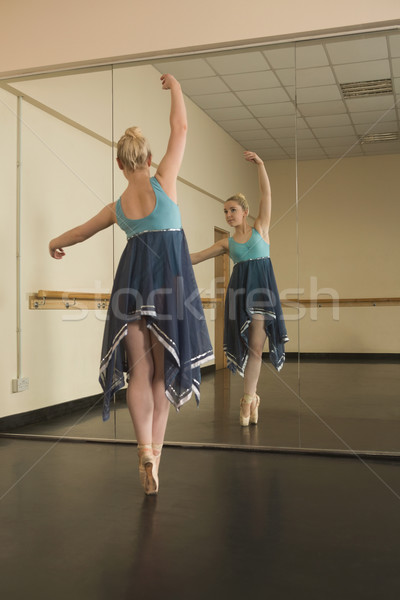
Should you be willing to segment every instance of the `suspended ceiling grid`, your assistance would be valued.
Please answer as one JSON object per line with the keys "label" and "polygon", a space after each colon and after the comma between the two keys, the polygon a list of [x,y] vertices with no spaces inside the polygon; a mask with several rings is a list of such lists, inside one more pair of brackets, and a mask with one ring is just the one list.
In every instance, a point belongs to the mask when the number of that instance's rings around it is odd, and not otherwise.
{"label": "suspended ceiling grid", "polygon": [[[398,133],[400,112],[400,33],[390,33],[353,38],[329,39],[292,45],[274,46],[264,49],[253,49],[219,55],[154,62],[154,66],[161,72],[171,72],[179,79],[186,95],[246,149],[253,149],[265,160],[295,158],[295,120],[297,125],[297,150],[299,159],[315,159],[395,153],[400,152],[400,140],[360,144],[360,137],[373,133]],[[394,92],[376,96],[344,99],[340,84],[390,78]],[[297,116],[294,112],[297,92]]]}

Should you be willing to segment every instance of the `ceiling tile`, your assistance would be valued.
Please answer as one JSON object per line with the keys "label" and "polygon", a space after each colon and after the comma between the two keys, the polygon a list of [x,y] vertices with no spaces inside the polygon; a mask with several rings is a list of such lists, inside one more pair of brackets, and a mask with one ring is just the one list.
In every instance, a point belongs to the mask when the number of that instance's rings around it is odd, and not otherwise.
{"label": "ceiling tile", "polygon": [[184,92],[189,95],[194,94],[198,95],[201,94],[208,94],[224,92],[229,92],[230,90],[220,78],[216,76],[212,77],[208,77],[196,79],[189,79],[181,81],[181,85]]}
{"label": "ceiling tile", "polygon": [[261,124],[255,119],[239,119],[235,120],[228,120],[220,122],[220,125],[227,131],[233,132],[238,131],[242,131],[258,129],[262,129]]}
{"label": "ceiling tile", "polygon": [[336,147],[341,146],[346,149],[351,147],[355,144],[359,145],[359,138],[355,134],[350,136],[337,137],[319,138],[319,142],[321,146],[327,149],[331,147]]}
{"label": "ceiling tile", "polygon": [[398,131],[398,126],[397,121],[381,122],[377,122],[371,124],[367,123],[355,125],[355,129],[358,134],[363,135],[367,133],[390,133]]}
{"label": "ceiling tile", "polygon": [[392,64],[393,72],[394,77],[400,77],[400,58],[395,58],[392,60]]}
{"label": "ceiling tile", "polygon": [[302,151],[298,153],[298,160],[300,161],[309,160],[313,160],[326,159],[327,157],[326,153],[321,149],[322,150],[314,149],[303,149]]}
{"label": "ceiling tile", "polygon": [[275,73],[282,85],[287,86],[294,86],[295,84],[295,69],[294,69],[288,68],[290,69],[279,69],[275,70]]}
{"label": "ceiling tile", "polygon": [[268,131],[273,138],[277,140],[288,138],[295,140],[295,131],[294,127],[280,127],[278,128],[269,128]]}
{"label": "ceiling tile", "polygon": [[296,75],[296,83],[298,88],[323,85],[334,84],[336,83],[334,75],[330,67],[318,67],[320,68],[298,69]]}
{"label": "ceiling tile", "polygon": [[311,129],[301,129],[296,132],[296,135],[298,140],[305,139],[314,139],[315,136],[314,135]]}
{"label": "ceiling tile", "polygon": [[328,65],[328,61],[325,50],[323,46],[320,42],[316,43],[303,42],[299,42],[296,46],[296,64],[297,68],[317,67],[319,66]]}
{"label": "ceiling tile", "polygon": [[296,100],[296,88],[293,86],[287,86],[285,89],[291,99],[294,103]]}
{"label": "ceiling tile", "polygon": [[259,153],[260,157],[263,161],[272,160],[279,160],[290,158],[284,150],[276,149],[278,150],[266,150]]}
{"label": "ceiling tile", "polygon": [[259,120],[262,124],[262,125],[268,129],[271,128],[290,127],[294,127],[295,125],[294,115],[287,115],[285,116],[281,116],[269,117],[259,118]]}
{"label": "ceiling tile", "polygon": [[257,117],[268,117],[286,115],[292,115],[292,118],[294,118],[295,112],[294,104],[290,102],[283,102],[279,103],[275,103],[255,105],[248,105],[249,110]]}
{"label": "ceiling tile", "polygon": [[336,85],[328,85],[324,86],[303,88],[297,90],[297,96],[299,104],[309,103],[323,101],[341,100],[341,93]]}
{"label": "ceiling tile", "polygon": [[390,65],[388,60],[380,60],[378,61],[374,61],[335,66],[334,70],[337,78],[340,83],[346,83],[362,81],[369,81],[378,79],[391,78]]}
{"label": "ceiling tile", "polygon": [[207,58],[206,60],[217,73],[222,75],[236,73],[246,73],[254,71],[261,71],[270,68],[264,57],[262,52],[253,52],[244,52]]}
{"label": "ceiling tile", "polygon": [[344,40],[336,42],[326,42],[325,47],[330,59],[333,64],[342,64],[366,61],[374,61],[378,59],[387,58],[388,54],[387,44],[385,36],[381,36],[371,37],[370,35],[362,39]]}
{"label": "ceiling tile", "polygon": [[353,126],[349,125],[350,126],[330,127],[321,127],[313,128],[313,131],[316,137],[320,138],[344,136],[351,136],[354,132]]}
{"label": "ceiling tile", "polygon": [[283,69],[293,67],[295,66],[295,50],[294,45],[287,47],[283,48],[279,48],[269,49],[262,52],[267,59],[272,68],[277,69]]}
{"label": "ceiling tile", "polygon": [[377,110],[383,112],[388,109],[392,109],[394,105],[394,98],[392,94],[380,96],[365,98],[356,98],[350,99],[345,101],[348,108],[350,112],[370,111]]}
{"label": "ceiling tile", "polygon": [[248,109],[243,106],[239,106],[237,107],[223,108],[207,109],[206,112],[211,118],[217,121],[223,120],[236,119],[241,119],[252,118],[252,115]]}
{"label": "ceiling tile", "polygon": [[273,72],[269,71],[262,71],[264,72],[249,73],[245,73],[233,75],[227,75],[222,77],[226,84],[234,91],[249,90],[255,90],[265,88],[271,88],[278,87],[280,84]]}
{"label": "ceiling tile", "polygon": [[392,57],[400,57],[400,33],[395,33],[397,34],[392,34],[388,36],[389,42],[390,52]]}
{"label": "ceiling tile", "polygon": [[355,147],[348,146],[350,147],[339,145],[341,146],[333,146],[324,150],[326,152],[329,158],[342,158],[354,156],[363,156],[363,152],[361,148],[358,143]]}
{"label": "ceiling tile", "polygon": [[287,138],[279,140],[279,146],[283,148],[285,151],[290,152],[295,152],[296,147],[295,144],[295,139]]}
{"label": "ceiling tile", "polygon": [[214,94],[196,95],[192,95],[191,98],[198,106],[204,109],[215,108],[231,107],[236,106],[242,106],[240,101],[231,91],[226,93]]}
{"label": "ceiling tile", "polygon": [[351,121],[356,124],[369,123],[374,123],[380,121],[392,121],[396,120],[396,114],[395,110],[384,111],[386,112],[378,111],[372,111],[354,112],[350,113]]}
{"label": "ceiling tile", "polygon": [[298,116],[296,120],[296,126],[298,130],[301,129],[308,129],[308,125],[305,120],[304,118]]}
{"label": "ceiling tile", "polygon": [[237,96],[241,99],[241,101],[248,105],[261,104],[267,103],[286,102],[290,100],[289,96],[283,88],[271,88],[267,90],[258,90],[237,92]]}
{"label": "ceiling tile", "polygon": [[242,131],[235,132],[231,135],[238,141],[247,141],[266,140],[271,139],[269,134],[265,130],[263,130]]}
{"label": "ceiling tile", "polygon": [[154,67],[162,73],[172,73],[178,80],[187,79],[192,79],[198,77],[206,77],[215,75],[215,73],[203,58],[196,58],[192,59],[185,59],[181,60],[177,59],[173,61],[161,61],[152,63]]}
{"label": "ceiling tile", "polygon": [[310,127],[328,127],[346,125],[351,124],[350,117],[346,114],[341,114],[337,115],[331,115],[308,117],[307,121]]}
{"label": "ceiling tile", "polygon": [[261,149],[276,149],[280,147],[278,143],[272,139],[266,140],[257,140],[247,139],[242,141],[241,140],[241,144],[247,148],[252,148],[257,152]]}
{"label": "ceiling tile", "polygon": [[299,149],[310,148],[316,148],[320,149],[320,145],[316,139],[309,138],[311,139],[299,139],[298,142],[298,147]]}
{"label": "ceiling tile", "polygon": [[326,102],[319,102],[307,103],[303,104],[299,103],[298,108],[299,112],[305,117],[317,115],[326,115],[346,113],[346,108],[345,104],[341,101],[330,101]]}

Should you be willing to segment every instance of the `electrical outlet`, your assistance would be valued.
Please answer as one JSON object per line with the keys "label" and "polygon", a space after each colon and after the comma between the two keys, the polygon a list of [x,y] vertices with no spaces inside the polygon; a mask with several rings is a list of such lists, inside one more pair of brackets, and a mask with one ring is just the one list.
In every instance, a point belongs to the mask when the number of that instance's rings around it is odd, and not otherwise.
{"label": "electrical outlet", "polygon": [[12,382],[12,392],[15,393],[21,392],[29,389],[29,378],[27,377],[22,377],[24,378],[13,379]]}

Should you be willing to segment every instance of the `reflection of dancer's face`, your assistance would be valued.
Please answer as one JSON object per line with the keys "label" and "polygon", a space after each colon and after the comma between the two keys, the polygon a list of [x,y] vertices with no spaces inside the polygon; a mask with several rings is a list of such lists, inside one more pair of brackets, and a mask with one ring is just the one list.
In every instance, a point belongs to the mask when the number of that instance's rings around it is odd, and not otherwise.
{"label": "reflection of dancer's face", "polygon": [[224,205],[224,212],[226,220],[229,225],[233,227],[241,225],[243,221],[247,215],[247,211],[244,211],[240,204],[232,200],[229,200]]}

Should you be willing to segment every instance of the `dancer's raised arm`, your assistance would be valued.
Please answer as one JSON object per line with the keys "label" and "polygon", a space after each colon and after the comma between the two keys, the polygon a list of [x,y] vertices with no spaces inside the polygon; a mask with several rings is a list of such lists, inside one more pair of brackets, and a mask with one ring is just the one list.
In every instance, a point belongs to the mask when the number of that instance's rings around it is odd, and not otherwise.
{"label": "dancer's raised arm", "polygon": [[255,153],[247,150],[244,154],[245,159],[256,164],[258,172],[259,187],[260,193],[259,212],[254,224],[254,228],[268,241],[268,237],[271,217],[271,189],[269,180],[265,165],[261,158]]}
{"label": "dancer's raised arm", "polygon": [[156,176],[167,195],[175,202],[177,202],[176,185],[176,180],[182,161],[185,149],[187,128],[187,120],[186,109],[180,84],[172,75],[168,74],[161,75],[162,89],[171,91],[170,130],[170,135],[166,152],[157,169]]}

